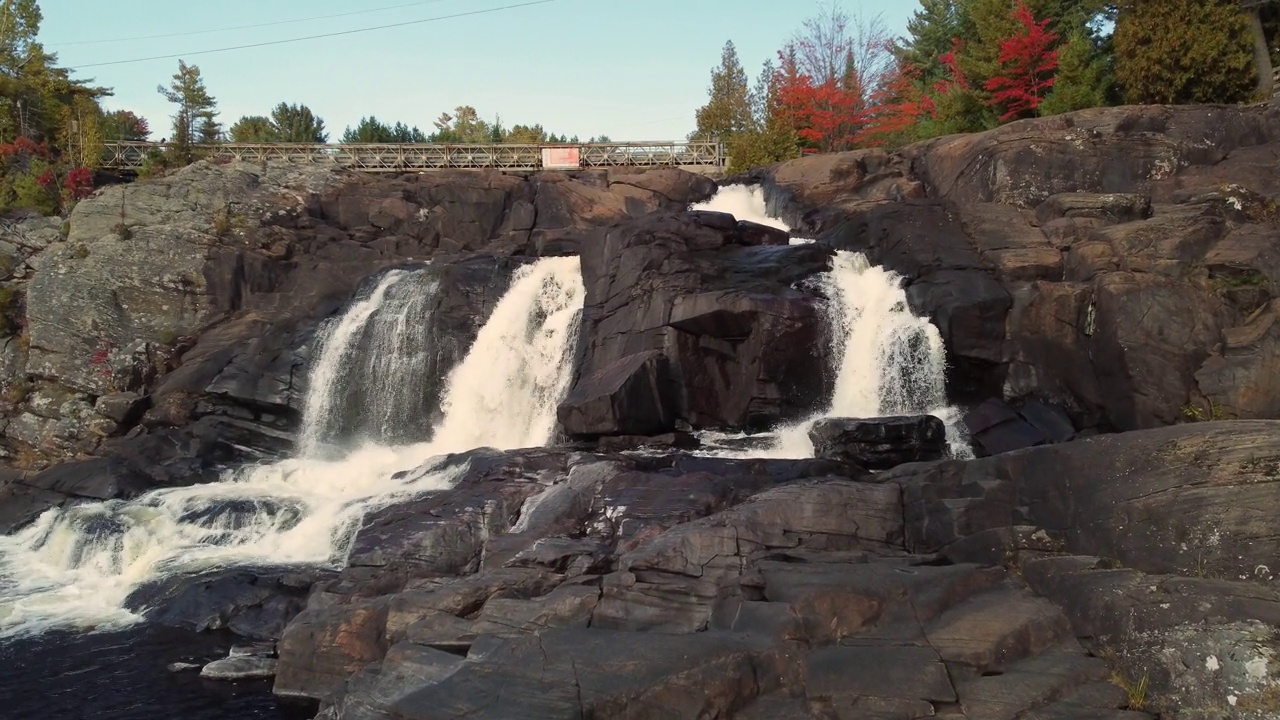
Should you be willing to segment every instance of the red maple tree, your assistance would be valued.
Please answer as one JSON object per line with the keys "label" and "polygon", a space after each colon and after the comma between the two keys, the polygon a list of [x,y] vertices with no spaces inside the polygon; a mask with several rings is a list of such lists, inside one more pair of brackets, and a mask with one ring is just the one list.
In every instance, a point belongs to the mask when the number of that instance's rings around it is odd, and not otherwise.
{"label": "red maple tree", "polygon": [[826,152],[850,149],[856,145],[858,135],[865,125],[867,108],[855,74],[848,74],[841,78],[828,78],[820,82],[798,68],[794,58],[780,51],[780,67],[775,74],[777,109],[783,119],[796,130],[797,134],[810,148]]}
{"label": "red maple tree", "polygon": [[885,76],[870,98],[870,106],[864,118],[864,124],[856,139],[858,146],[877,147],[893,141],[897,135],[919,122],[922,117],[933,113],[932,99],[918,87],[919,67],[905,63],[900,63]]}
{"label": "red maple tree", "polygon": [[1021,0],[1011,15],[1022,27],[1020,31],[999,42],[999,55],[1000,71],[986,83],[985,89],[993,93],[989,104],[1002,107],[1006,110],[1000,118],[1002,122],[1034,112],[1044,98],[1044,93],[1054,85],[1054,73],[1058,65],[1058,52],[1053,48],[1060,36],[1047,29],[1050,19],[1037,21]]}
{"label": "red maple tree", "polygon": [[93,192],[93,172],[85,167],[79,167],[68,172],[64,181],[64,189],[67,196],[74,201],[82,200]]}

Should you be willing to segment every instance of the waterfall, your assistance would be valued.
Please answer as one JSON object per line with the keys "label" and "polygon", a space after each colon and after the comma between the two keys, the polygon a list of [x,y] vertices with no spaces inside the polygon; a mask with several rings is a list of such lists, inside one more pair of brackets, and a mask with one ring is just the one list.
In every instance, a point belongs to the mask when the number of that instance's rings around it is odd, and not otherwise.
{"label": "waterfall", "polygon": [[[862,254],[838,250],[831,270],[816,278],[823,296],[828,298],[826,312],[835,380],[831,399],[826,408],[803,421],[775,429],[764,443],[748,451],[714,451],[718,454],[751,457],[811,457],[814,450],[807,433],[817,420],[832,417],[869,417],[931,413],[944,421],[952,454],[960,458],[972,455],[959,423],[960,412],[947,404],[945,381],[946,357],[944,344],[938,329],[926,318],[911,313],[900,274],[870,264]],[[713,199],[690,208],[734,213],[737,218],[790,230],[782,221],[769,217],[761,189],[735,185],[722,188]],[[727,440],[742,439],[710,431],[702,437],[712,449]],[[813,240],[792,238],[793,245]]]}
{"label": "waterfall", "polygon": [[[12,535],[0,537],[0,638],[60,627],[89,628],[117,626],[141,619],[125,607],[126,597],[141,585],[167,575],[242,565],[341,564],[360,520],[370,510],[449,486],[456,478],[447,472],[402,473],[442,454],[486,446],[509,449],[546,443],[554,425],[556,405],[571,381],[578,315],[584,294],[577,258],[547,258],[520,269],[469,351],[445,381],[443,416],[431,441],[402,445],[365,442],[336,459],[302,454],[289,460],[242,468],[214,484],[154,490],[134,499],[79,504],[45,512],[33,524]],[[322,339],[303,426],[322,438],[325,418],[339,411],[341,382],[355,335],[372,333],[370,348],[384,348],[397,340],[381,335],[403,329],[398,318],[408,305],[395,300],[397,291],[414,287],[411,273],[397,271],[387,274],[369,296],[355,302]],[[380,380],[364,386],[380,394],[404,391]],[[429,283],[415,292],[431,292]]]}
{"label": "waterfall", "polygon": [[411,420],[425,420],[435,399],[427,386],[439,371],[431,314],[434,309],[439,282],[429,267],[413,270],[395,269],[384,275],[369,295],[357,299],[350,309],[318,335],[320,351],[309,376],[308,391],[303,403],[303,421],[299,439],[300,455],[312,457],[331,452],[347,442],[397,443],[424,439],[427,430]]}

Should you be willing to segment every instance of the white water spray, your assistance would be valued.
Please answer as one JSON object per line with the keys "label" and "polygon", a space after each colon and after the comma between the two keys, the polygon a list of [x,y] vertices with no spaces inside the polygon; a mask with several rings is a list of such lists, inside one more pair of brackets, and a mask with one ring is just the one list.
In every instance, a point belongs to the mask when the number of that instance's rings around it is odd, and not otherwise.
{"label": "white water spray", "polygon": [[[899,274],[869,264],[862,254],[838,250],[831,270],[818,278],[823,295],[829,299],[827,314],[835,378],[831,400],[825,409],[803,421],[776,429],[763,445],[747,450],[715,451],[724,456],[794,458],[811,457],[814,450],[807,431],[822,418],[933,414],[944,421],[952,454],[963,458],[972,455],[959,425],[959,411],[947,404],[945,384],[945,347],[938,329],[926,318],[912,315]],[[736,218],[788,229],[785,224],[767,216],[762,192],[757,188],[727,186],[709,201],[692,208],[736,213]],[[744,437],[704,432],[703,440],[713,448],[726,440],[740,440]]]}
{"label": "white water spray", "polygon": [[[420,380],[435,371],[434,341],[429,318],[439,284],[427,268],[415,270],[394,269],[386,273],[368,296],[355,300],[350,309],[317,336],[318,355],[309,376],[308,391],[303,404],[303,420],[299,436],[299,456],[316,458],[328,449],[324,446],[344,435],[356,441],[386,442],[416,436],[406,424],[407,419],[424,417],[428,401]],[[422,431],[415,438],[426,437]]]}
{"label": "white water spray", "polygon": [[[60,627],[91,628],[124,624],[141,619],[123,606],[131,591],[162,576],[240,565],[336,564],[344,561],[360,517],[377,507],[450,486],[455,476],[438,472],[396,474],[442,454],[486,446],[508,449],[545,444],[554,425],[556,405],[571,381],[577,317],[584,294],[577,258],[547,258],[520,269],[467,355],[450,374],[446,384],[444,416],[432,441],[396,447],[369,443],[336,460],[300,458],[242,469],[218,483],[153,491],[133,500],[89,503],[48,511],[21,532],[0,538],[0,638]],[[389,273],[367,299],[353,304],[329,335],[312,379],[315,394],[309,399],[307,414],[331,411],[335,401],[324,393],[337,391],[336,369],[326,369],[332,352],[339,352],[382,308],[390,291],[407,278]]]}

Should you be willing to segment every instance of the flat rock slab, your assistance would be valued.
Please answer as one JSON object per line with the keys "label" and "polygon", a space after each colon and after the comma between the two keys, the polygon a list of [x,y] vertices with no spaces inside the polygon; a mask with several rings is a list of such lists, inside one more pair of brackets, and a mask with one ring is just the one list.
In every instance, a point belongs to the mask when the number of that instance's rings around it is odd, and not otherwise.
{"label": "flat rock slab", "polygon": [[262,679],[274,677],[276,672],[277,660],[259,656],[239,655],[218,660],[205,665],[201,670],[200,674],[202,678],[213,680],[232,681],[250,679]]}
{"label": "flat rock slab", "polygon": [[586,717],[605,717],[613,719],[724,717],[729,710],[740,706],[760,691],[761,679],[770,676],[764,650],[740,635],[708,632],[682,636],[666,634],[577,629],[550,629],[538,636],[509,640],[491,639],[473,649],[472,660],[440,682],[413,692],[390,706],[391,716],[405,720],[447,720],[457,718],[472,720],[545,720]]}

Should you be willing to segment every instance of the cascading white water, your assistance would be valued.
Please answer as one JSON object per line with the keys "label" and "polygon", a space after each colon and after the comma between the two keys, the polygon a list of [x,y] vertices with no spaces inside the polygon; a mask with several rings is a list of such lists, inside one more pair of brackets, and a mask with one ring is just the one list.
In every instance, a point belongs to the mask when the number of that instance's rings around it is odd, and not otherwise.
{"label": "cascading white water", "polygon": [[393,443],[425,439],[427,430],[405,420],[425,418],[433,399],[423,386],[437,371],[436,340],[430,320],[439,284],[430,266],[413,270],[395,269],[384,275],[369,295],[358,300],[318,337],[319,353],[309,377],[308,391],[304,401],[298,454],[308,458],[342,451],[343,447],[327,447],[336,441]]}
{"label": "cascading white water", "polygon": [[[814,450],[807,433],[817,420],[830,417],[869,417],[931,413],[945,422],[952,454],[961,457],[972,455],[959,424],[959,411],[947,404],[945,381],[945,347],[938,329],[926,318],[912,315],[899,274],[871,265],[862,254],[838,250],[831,270],[818,278],[823,295],[830,299],[826,312],[836,381],[828,407],[803,421],[775,429],[768,441],[749,450],[715,451],[727,456],[795,458],[812,456]],[[768,216],[761,189],[737,185],[724,187],[711,200],[690,208],[730,212],[740,219],[790,230],[784,223]],[[727,439],[741,439],[715,433],[705,433],[704,440],[713,447]],[[812,240],[792,239],[793,244]]]}
{"label": "cascading white water", "polygon": [[[0,538],[0,638],[58,627],[92,628],[128,623],[140,619],[123,606],[128,595],[142,584],[168,574],[247,564],[269,565],[336,563],[344,560],[358,520],[371,509],[449,485],[455,476],[438,472],[397,474],[439,455],[485,446],[509,449],[546,443],[554,423],[556,406],[571,380],[577,322],[584,294],[577,257],[544,259],[520,269],[465,358],[452,370],[446,382],[444,417],[431,441],[399,447],[368,443],[337,459],[298,458],[245,468],[214,484],[157,490],[130,501],[88,503],[49,511],[21,532]],[[327,356],[381,311],[389,292],[406,278],[389,274],[367,299],[353,304],[328,337],[311,383],[318,388],[307,412],[320,412],[334,403],[320,391],[334,386]]]}

